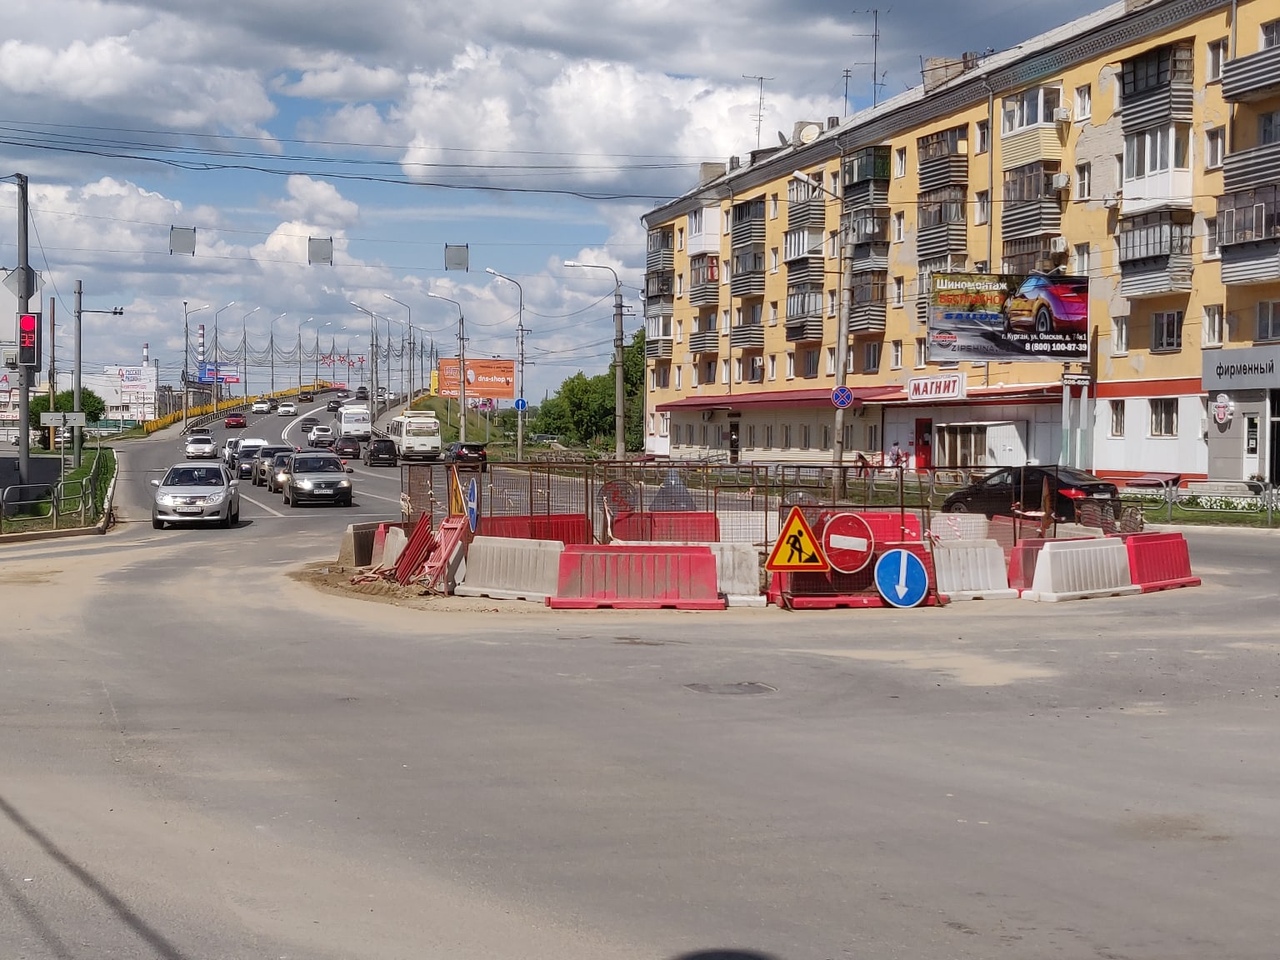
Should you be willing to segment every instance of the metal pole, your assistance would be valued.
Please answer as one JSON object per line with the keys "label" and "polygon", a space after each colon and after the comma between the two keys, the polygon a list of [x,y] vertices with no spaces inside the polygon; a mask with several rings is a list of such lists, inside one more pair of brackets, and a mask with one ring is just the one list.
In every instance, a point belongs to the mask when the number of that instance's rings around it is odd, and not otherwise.
{"label": "metal pole", "polygon": [[622,287],[615,271],[614,323],[615,327],[614,351],[615,355],[615,456],[617,460],[624,460],[626,455],[625,430],[625,386],[623,362],[624,354],[624,325]]}
{"label": "metal pole", "polygon": [[[56,300],[52,296],[49,301],[49,327],[50,363],[47,378],[47,389],[49,404],[49,412],[56,412]],[[57,427],[49,427],[49,450],[53,452],[56,448]]]}
{"label": "metal pole", "polygon": [[[17,298],[18,314],[28,313],[31,292],[28,241],[28,178],[21,174],[15,174],[14,178],[18,189],[18,217],[17,232],[19,287],[20,292]],[[19,404],[18,422],[19,430],[19,484],[28,484],[30,475],[30,399],[31,371],[26,365],[20,365],[18,372]]]}
{"label": "metal pole", "polygon": [[466,442],[467,409],[466,402],[465,337],[464,316],[459,305],[459,330],[458,334],[459,348],[459,418],[460,422],[459,433],[459,442]]}
{"label": "metal pole", "polygon": [[[74,291],[74,351],[73,374],[73,411],[78,413],[82,411],[82,280],[76,280]],[[77,469],[81,466],[83,437],[82,428],[78,425],[73,428],[73,466]]]}
{"label": "metal pole", "polygon": [[183,401],[182,408],[182,419],[184,433],[187,425],[188,415],[188,370],[190,346],[189,341],[189,321],[188,300],[183,300],[184,312],[184,352],[182,372]]}

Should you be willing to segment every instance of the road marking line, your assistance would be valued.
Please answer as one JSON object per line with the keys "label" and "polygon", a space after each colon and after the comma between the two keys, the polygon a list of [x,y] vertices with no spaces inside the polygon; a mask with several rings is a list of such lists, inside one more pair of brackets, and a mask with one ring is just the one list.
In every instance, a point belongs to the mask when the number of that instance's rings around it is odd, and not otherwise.
{"label": "road marking line", "polygon": [[241,501],[246,501],[264,510],[270,514],[277,517],[283,517],[286,515],[258,501],[246,496],[242,492],[241,497]]}

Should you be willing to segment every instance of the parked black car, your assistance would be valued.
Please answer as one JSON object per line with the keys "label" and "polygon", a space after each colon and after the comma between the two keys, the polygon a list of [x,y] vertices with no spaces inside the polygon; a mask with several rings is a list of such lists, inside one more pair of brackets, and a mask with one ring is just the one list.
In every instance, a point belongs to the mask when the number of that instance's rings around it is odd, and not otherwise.
{"label": "parked black car", "polygon": [[482,473],[487,471],[487,457],[486,444],[477,442],[454,442],[449,444],[445,450],[444,461],[462,464],[479,464]]}
{"label": "parked black car", "polygon": [[1119,516],[1121,506],[1117,486],[1076,468],[1047,466],[1026,466],[999,469],[949,496],[943,504],[942,512],[957,513],[970,512],[984,514],[989,518],[996,515],[1012,516],[1015,509],[1028,512],[1040,511],[1046,478],[1054,516],[1061,521],[1076,520],[1078,506],[1088,501],[1111,505],[1115,516]]}
{"label": "parked black car", "polygon": [[360,445],[359,440],[353,437],[340,437],[334,443],[332,449],[334,453],[340,457],[351,459],[358,459],[360,456]]}
{"label": "parked black car", "polygon": [[385,438],[373,438],[366,444],[364,454],[364,463],[369,466],[385,464],[393,467],[397,465],[398,459],[395,445],[392,440]]}

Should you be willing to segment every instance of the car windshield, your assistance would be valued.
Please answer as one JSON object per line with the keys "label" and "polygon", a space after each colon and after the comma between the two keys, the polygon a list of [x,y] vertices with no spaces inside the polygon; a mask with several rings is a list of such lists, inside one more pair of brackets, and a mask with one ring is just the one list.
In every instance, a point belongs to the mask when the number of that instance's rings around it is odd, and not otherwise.
{"label": "car windshield", "polygon": [[188,439],[188,444],[212,444],[213,440],[211,436],[203,435],[195,436]]}
{"label": "car windshield", "polygon": [[293,472],[298,473],[342,472],[344,468],[340,460],[327,458],[304,458],[294,459]]}
{"label": "car windshield", "polygon": [[163,482],[162,486],[204,486],[221,487],[225,482],[221,471],[209,468],[187,467],[176,467],[170,469]]}
{"label": "car windshield", "polygon": [[256,456],[259,449],[258,447],[250,446],[241,446],[238,451],[238,452],[243,460],[249,460]]}

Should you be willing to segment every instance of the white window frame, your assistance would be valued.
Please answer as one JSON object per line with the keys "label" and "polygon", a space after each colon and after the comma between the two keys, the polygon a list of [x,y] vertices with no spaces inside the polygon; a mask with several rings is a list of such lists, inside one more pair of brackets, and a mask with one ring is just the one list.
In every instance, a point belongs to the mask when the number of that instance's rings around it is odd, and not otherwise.
{"label": "white window frame", "polygon": [[1129,316],[1115,316],[1111,318],[1111,356],[1124,356],[1128,354],[1128,342]]}
{"label": "white window frame", "polygon": [[1091,118],[1092,89],[1091,84],[1085,84],[1075,88],[1073,100],[1073,121],[1082,122]]}
{"label": "white window frame", "polygon": [[774,382],[777,378],[777,354],[771,354],[768,356],[767,371],[769,380]]}
{"label": "white window frame", "polygon": [[1075,245],[1073,250],[1074,260],[1074,271],[1077,276],[1088,276],[1091,268],[1091,246],[1088,242]]}
{"label": "white window frame", "polygon": [[1149,410],[1149,437],[1153,439],[1172,439],[1178,437],[1178,397],[1163,397],[1161,398],[1149,398],[1148,402]]}
{"label": "white window frame", "polygon": [[975,193],[975,225],[981,225],[989,223],[990,219],[990,191],[982,190]]}
{"label": "white window frame", "polygon": [[890,363],[891,370],[898,370],[902,368],[903,354],[903,341],[900,339],[891,340]]}
{"label": "white window frame", "polygon": [[825,374],[829,376],[833,376],[837,373],[836,354],[836,347],[827,347],[826,352]]}
{"label": "white window frame", "polygon": [[1205,130],[1204,155],[1204,166],[1206,170],[1218,169],[1222,167],[1225,152],[1226,130],[1223,125]]}
{"label": "white window frame", "polygon": [[902,308],[905,302],[905,279],[901,276],[895,276],[893,279],[893,307]]}
{"label": "white window frame", "polygon": [[1222,347],[1223,339],[1223,320],[1224,316],[1222,304],[1205,304],[1203,308],[1202,331],[1202,348]]}
{"label": "white window frame", "polygon": [[744,380],[745,366],[744,357],[738,357],[733,360],[734,366],[734,383],[740,383]]}
{"label": "white window frame", "polygon": [[770,195],[770,219],[775,219],[779,218],[780,206],[779,194],[775,193]]}
{"label": "white window frame", "polygon": [[1280,300],[1264,301],[1257,303],[1256,312],[1255,340],[1259,342],[1267,342],[1280,340]]}
{"label": "white window frame", "polygon": [[906,177],[907,159],[907,151],[906,146],[895,148],[894,155],[894,178],[898,179]]}
{"label": "white window frame", "polygon": [[1260,49],[1270,49],[1274,47],[1280,46],[1280,20],[1274,20],[1260,25]]}
{"label": "white window frame", "polygon": [[1073,196],[1076,201],[1086,201],[1091,199],[1092,177],[1092,166],[1090,162],[1083,162],[1075,165],[1075,181],[1073,185]]}
{"label": "white window frame", "polygon": [[838,291],[834,290],[827,290],[827,315],[833,317],[837,315],[839,307],[838,300]]}
{"label": "white window frame", "polygon": [[927,349],[926,340],[923,338],[915,338],[915,358],[914,369],[923,369],[926,367]]}
{"label": "white window frame", "polygon": [[795,353],[790,351],[785,354],[786,362],[786,379],[791,380],[795,379]]}
{"label": "white window frame", "polygon": [[990,149],[990,127],[988,121],[984,119],[976,121],[974,141],[975,145],[975,155],[981,155],[987,153]]}
{"label": "white window frame", "polygon": [[1209,41],[1206,45],[1206,83],[1221,82],[1224,65],[1229,51],[1229,41],[1227,37]]}
{"label": "white window frame", "polygon": [[892,242],[897,243],[903,242],[905,234],[905,213],[901,211],[892,213],[891,226],[891,236]]}
{"label": "white window frame", "polygon": [[1204,259],[1209,261],[1219,260],[1221,255],[1218,243],[1218,221],[1216,217],[1205,217],[1205,242]]}
{"label": "white window frame", "polygon": [[1258,135],[1257,140],[1258,146],[1280,143],[1280,109],[1258,114]]}
{"label": "white window frame", "polygon": [[779,319],[778,301],[771,301],[769,311],[769,326],[776,326]]}
{"label": "white window frame", "polygon": [[882,343],[879,341],[871,341],[864,343],[863,359],[864,363],[864,373],[875,373],[879,371],[882,351]]}
{"label": "white window frame", "polygon": [[1052,115],[1055,109],[1062,106],[1062,88],[1055,84],[1029,88],[1001,99],[1001,137],[1011,136],[1026,130],[1043,126],[1052,126],[1055,122]]}
{"label": "white window frame", "polygon": [[682,376],[683,365],[678,364],[674,366],[674,390],[683,390],[683,374]]}
{"label": "white window frame", "polygon": [[1125,434],[1125,399],[1113,399],[1109,401],[1110,411],[1109,437],[1114,438],[1123,438]]}
{"label": "white window frame", "polygon": [[722,384],[726,385],[730,383],[730,363],[729,359],[723,359],[721,362],[721,370]]}
{"label": "white window frame", "polygon": [[1179,352],[1182,348],[1184,312],[1179,310],[1153,312],[1151,319],[1152,337],[1152,352],[1165,353]]}

